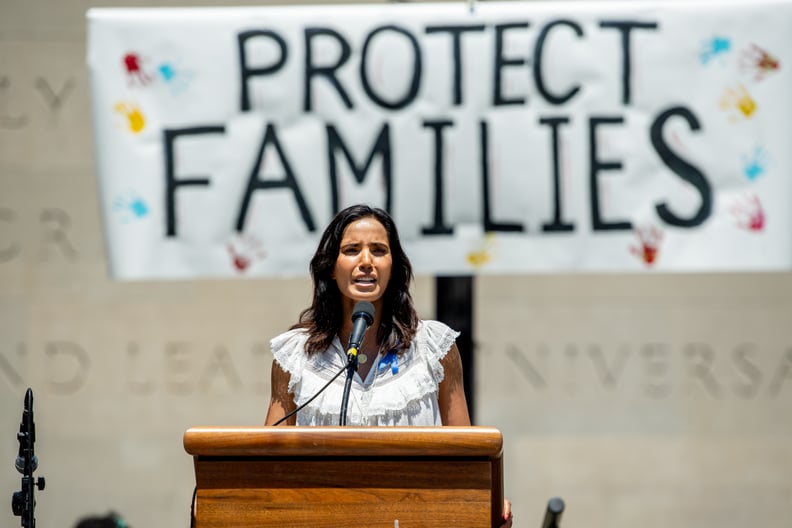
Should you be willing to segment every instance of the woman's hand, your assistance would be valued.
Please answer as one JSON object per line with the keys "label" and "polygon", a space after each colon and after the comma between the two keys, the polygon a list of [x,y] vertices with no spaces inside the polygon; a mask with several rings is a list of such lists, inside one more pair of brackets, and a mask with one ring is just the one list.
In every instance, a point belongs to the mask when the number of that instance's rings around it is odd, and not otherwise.
{"label": "woman's hand", "polygon": [[500,526],[500,528],[512,528],[513,520],[513,514],[511,510],[511,505],[510,501],[505,499],[504,502],[504,522]]}

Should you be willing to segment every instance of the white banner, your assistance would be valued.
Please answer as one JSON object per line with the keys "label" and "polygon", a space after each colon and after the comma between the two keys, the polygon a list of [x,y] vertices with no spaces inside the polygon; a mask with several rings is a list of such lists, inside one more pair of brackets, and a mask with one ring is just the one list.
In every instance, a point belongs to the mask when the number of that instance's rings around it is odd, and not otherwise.
{"label": "white banner", "polygon": [[792,4],[786,1],[692,2],[542,2],[478,3],[472,13],[466,3],[163,9],[91,9],[88,13],[88,54],[101,197],[112,276],[122,279],[305,275],[320,233],[335,211],[359,201],[391,211],[417,273],[444,275],[487,273],[789,270],[792,266],[790,130],[792,91],[785,52],[792,49]]}

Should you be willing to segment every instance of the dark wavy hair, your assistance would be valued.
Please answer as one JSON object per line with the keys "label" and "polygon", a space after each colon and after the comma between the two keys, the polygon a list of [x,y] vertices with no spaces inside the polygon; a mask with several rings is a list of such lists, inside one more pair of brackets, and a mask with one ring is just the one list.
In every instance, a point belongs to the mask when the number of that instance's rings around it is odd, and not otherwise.
{"label": "dark wavy hair", "polygon": [[353,205],[337,213],[325,230],[310,264],[310,271],[314,286],[312,304],[300,314],[298,323],[291,328],[305,328],[309,335],[306,345],[306,352],[310,355],[329,348],[343,323],[342,318],[343,314],[341,296],[333,274],[345,228],[351,223],[363,218],[373,217],[383,225],[387,233],[392,260],[391,276],[382,298],[382,312],[380,316],[380,326],[377,330],[377,341],[385,350],[404,349],[409,347],[416,332],[418,319],[409,289],[413,276],[411,264],[401,245],[395,222],[388,213],[381,209],[363,205]]}

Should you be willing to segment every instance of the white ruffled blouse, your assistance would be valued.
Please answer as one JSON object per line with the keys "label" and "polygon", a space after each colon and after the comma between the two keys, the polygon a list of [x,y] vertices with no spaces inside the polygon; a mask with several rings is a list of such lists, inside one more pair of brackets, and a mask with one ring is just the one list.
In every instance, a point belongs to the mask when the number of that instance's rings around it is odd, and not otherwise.
{"label": "white ruffled blouse", "polygon": [[[347,425],[384,426],[442,426],[438,402],[439,385],[445,376],[441,362],[459,334],[441,322],[427,320],[419,322],[415,337],[409,349],[398,355],[380,352],[366,380],[362,380],[356,373],[352,382],[347,413]],[[290,375],[288,390],[293,394],[296,405],[300,406],[320,391],[323,386],[346,365],[346,354],[337,336],[328,350],[309,356],[303,351],[308,335],[303,329],[287,331],[271,340],[273,356],[281,368]],[[338,425],[346,373],[342,373],[329,387],[297,414],[297,425],[307,426]]]}

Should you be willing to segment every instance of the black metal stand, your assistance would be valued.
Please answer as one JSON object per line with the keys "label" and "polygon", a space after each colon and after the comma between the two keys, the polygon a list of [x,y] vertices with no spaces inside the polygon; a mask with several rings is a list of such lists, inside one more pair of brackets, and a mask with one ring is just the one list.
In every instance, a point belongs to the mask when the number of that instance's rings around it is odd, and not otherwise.
{"label": "black metal stand", "polygon": [[558,528],[565,505],[564,501],[560,497],[556,497],[549,500],[548,503],[544,519],[542,524],[542,528]]}
{"label": "black metal stand", "polygon": [[357,353],[349,355],[348,362],[346,368],[347,373],[343,393],[340,414],[339,426],[346,426],[347,418],[348,402],[354,374],[357,371],[358,363]]}
{"label": "black metal stand", "polygon": [[34,480],[33,472],[37,469],[38,460],[34,453],[35,433],[35,425],[33,417],[33,393],[29,387],[26,392],[20,430],[17,436],[19,443],[19,453],[15,462],[16,469],[23,475],[21,481],[21,490],[13,493],[12,500],[12,508],[14,516],[21,516],[21,528],[35,528],[35,501],[34,492],[36,487],[42,491],[46,485],[43,477]]}

